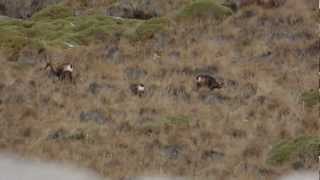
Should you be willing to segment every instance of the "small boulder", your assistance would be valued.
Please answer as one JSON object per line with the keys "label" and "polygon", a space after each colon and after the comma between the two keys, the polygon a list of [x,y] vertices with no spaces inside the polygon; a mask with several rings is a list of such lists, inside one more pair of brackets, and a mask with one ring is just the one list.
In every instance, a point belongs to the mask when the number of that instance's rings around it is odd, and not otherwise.
{"label": "small boulder", "polygon": [[91,111],[87,112],[81,112],[80,115],[80,122],[88,122],[92,121],[98,124],[105,124],[108,120],[108,119],[103,113],[96,111]]}
{"label": "small boulder", "polygon": [[90,83],[88,90],[91,94],[96,95],[100,93],[102,91],[110,91],[114,89],[114,87],[112,85],[108,84],[99,84],[96,82],[92,82],[94,83]]}
{"label": "small boulder", "polygon": [[42,9],[43,8],[53,4],[55,4],[62,1],[63,0],[8,0],[0,0],[0,13],[7,16],[17,18],[29,18],[36,12]]}
{"label": "small boulder", "polygon": [[145,70],[138,67],[130,67],[125,70],[126,75],[129,80],[137,80],[141,78],[142,78],[147,75],[147,72]]}
{"label": "small boulder", "polygon": [[161,155],[169,159],[170,159],[174,160],[179,158],[183,149],[184,148],[180,145],[166,145],[168,146],[164,146],[161,150]]}
{"label": "small boulder", "polygon": [[120,48],[116,46],[112,46],[110,47],[109,47],[105,50],[104,55],[105,62],[112,64],[118,64],[122,62],[120,56],[121,58],[121,55]]}
{"label": "small boulder", "polygon": [[230,98],[226,96],[221,94],[222,93],[202,93],[199,95],[200,101],[201,99],[204,103],[209,104],[216,104],[223,103],[228,100],[230,100]]}
{"label": "small boulder", "polygon": [[106,15],[120,17],[125,18],[144,19],[144,20],[153,18],[154,17],[158,17],[160,13],[158,10],[159,10],[159,3],[161,3],[162,2],[146,0],[139,1],[136,3],[130,0],[119,0],[108,8],[107,7]]}

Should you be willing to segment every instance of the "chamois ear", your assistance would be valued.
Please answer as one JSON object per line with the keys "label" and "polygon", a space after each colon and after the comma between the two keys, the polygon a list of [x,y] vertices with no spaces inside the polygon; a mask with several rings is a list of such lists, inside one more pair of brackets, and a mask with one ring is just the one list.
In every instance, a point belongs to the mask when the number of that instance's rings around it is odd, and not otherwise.
{"label": "chamois ear", "polygon": [[44,68],[41,69],[43,70],[47,70],[47,68],[48,68],[53,65],[52,64],[51,62],[46,62],[46,64]]}

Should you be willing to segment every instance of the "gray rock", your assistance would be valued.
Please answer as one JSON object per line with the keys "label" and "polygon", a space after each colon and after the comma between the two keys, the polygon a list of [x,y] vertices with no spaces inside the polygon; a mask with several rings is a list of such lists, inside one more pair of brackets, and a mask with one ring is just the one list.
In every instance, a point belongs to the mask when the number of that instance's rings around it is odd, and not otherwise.
{"label": "gray rock", "polygon": [[95,95],[99,94],[102,91],[110,91],[114,89],[114,87],[112,85],[108,84],[99,84],[96,82],[94,82],[90,84],[88,90],[91,93]]}
{"label": "gray rock", "polygon": [[148,19],[159,16],[160,15],[159,8],[160,2],[156,1],[144,0],[139,1],[123,0],[119,0],[111,6],[106,10],[106,15],[120,17],[127,18],[144,19]]}
{"label": "gray rock", "polygon": [[17,62],[21,64],[31,65],[35,65],[37,63],[37,59],[35,57],[29,56],[25,56],[21,55],[17,58]]}
{"label": "gray rock", "polygon": [[1,92],[0,90],[3,100],[3,102],[6,104],[15,104],[19,105],[26,104],[30,104],[34,103],[34,99],[36,95],[36,93],[35,89],[30,83],[22,81],[23,80],[16,80],[15,82],[7,86],[3,87],[2,91]]}
{"label": "gray rock", "polygon": [[224,101],[230,100],[230,98],[226,96],[219,93],[208,93],[210,94],[205,93],[204,94],[200,94],[199,97],[204,103],[209,104],[216,104],[226,102]]}
{"label": "gray rock", "polygon": [[18,18],[27,18],[31,17],[34,13],[45,7],[62,1],[63,0],[0,0],[0,14],[11,17]]}
{"label": "gray rock", "polygon": [[107,118],[103,113],[95,111],[92,111],[88,112],[81,112],[80,115],[80,121],[83,122],[87,122],[92,121],[98,124],[103,124],[107,122],[108,120]]}
{"label": "gray rock", "polygon": [[137,80],[141,78],[142,78],[147,75],[147,72],[143,69],[136,67],[129,67],[131,68],[127,68],[125,71],[127,78],[131,80]]}
{"label": "gray rock", "polygon": [[119,57],[121,57],[121,53],[119,47],[113,46],[109,47],[105,50],[104,56],[105,62],[113,64],[118,64],[122,62],[121,58]]}
{"label": "gray rock", "polygon": [[169,159],[178,159],[180,156],[183,149],[184,148],[180,145],[170,145],[163,147],[161,150],[161,155]]}

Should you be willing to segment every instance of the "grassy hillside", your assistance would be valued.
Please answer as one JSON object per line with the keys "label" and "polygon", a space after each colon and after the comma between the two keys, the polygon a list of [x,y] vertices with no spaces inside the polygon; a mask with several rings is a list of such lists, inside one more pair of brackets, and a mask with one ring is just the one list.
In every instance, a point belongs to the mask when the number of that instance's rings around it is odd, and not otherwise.
{"label": "grassy hillside", "polygon": [[[313,9],[316,2],[304,0],[291,0],[281,7],[264,9],[255,5],[245,7],[233,13],[221,5],[222,1],[180,1],[181,7],[176,4],[174,9],[166,9],[164,15],[146,20],[115,18],[101,14],[100,7],[120,2],[100,0],[93,4],[76,4],[81,1],[68,1],[68,6],[51,6],[35,14],[29,20],[0,20],[0,114],[0,150],[15,152],[25,156],[61,161],[69,161],[93,169],[104,176],[117,178],[130,176],[155,175],[190,176],[196,179],[236,179],[241,180],[274,179],[286,171],[302,168],[313,169],[317,167],[316,157],[319,153],[319,136],[320,131],[318,82],[317,78],[319,49],[319,34],[316,30],[316,25],[319,21],[319,13]],[[59,80],[43,69],[47,60],[55,64],[70,62],[74,64],[75,84]],[[209,73],[225,84],[222,89],[211,91],[204,89],[196,90],[194,79],[198,73]],[[147,94],[140,98],[133,95],[129,89],[130,83],[145,83]],[[84,15],[74,15],[74,8],[84,9]]]}

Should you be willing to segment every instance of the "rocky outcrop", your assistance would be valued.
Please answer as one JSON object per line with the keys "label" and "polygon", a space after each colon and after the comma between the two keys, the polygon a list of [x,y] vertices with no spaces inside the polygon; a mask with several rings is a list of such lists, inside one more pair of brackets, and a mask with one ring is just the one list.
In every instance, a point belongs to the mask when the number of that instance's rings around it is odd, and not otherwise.
{"label": "rocky outcrop", "polygon": [[0,0],[0,15],[3,15],[16,18],[27,18],[31,17],[34,13],[47,6],[53,4],[54,4],[59,2],[63,0]]}
{"label": "rocky outcrop", "polygon": [[126,18],[145,19],[149,19],[153,17],[156,17],[160,15],[160,12],[158,7],[160,2],[156,1],[152,2],[152,4],[150,0],[137,1],[125,0],[119,0],[118,2],[111,6],[107,9],[107,15],[121,17]]}
{"label": "rocky outcrop", "polygon": [[284,3],[285,5],[286,0],[227,0],[225,4],[227,6],[234,10],[238,10],[239,8],[255,4],[266,8],[270,8],[282,6]]}
{"label": "rocky outcrop", "polygon": [[118,0],[118,1],[107,8],[106,13],[107,15],[120,17],[127,18],[144,19],[148,19],[161,16],[166,15],[173,12],[189,2],[189,0],[168,0],[164,1],[158,0]]}

